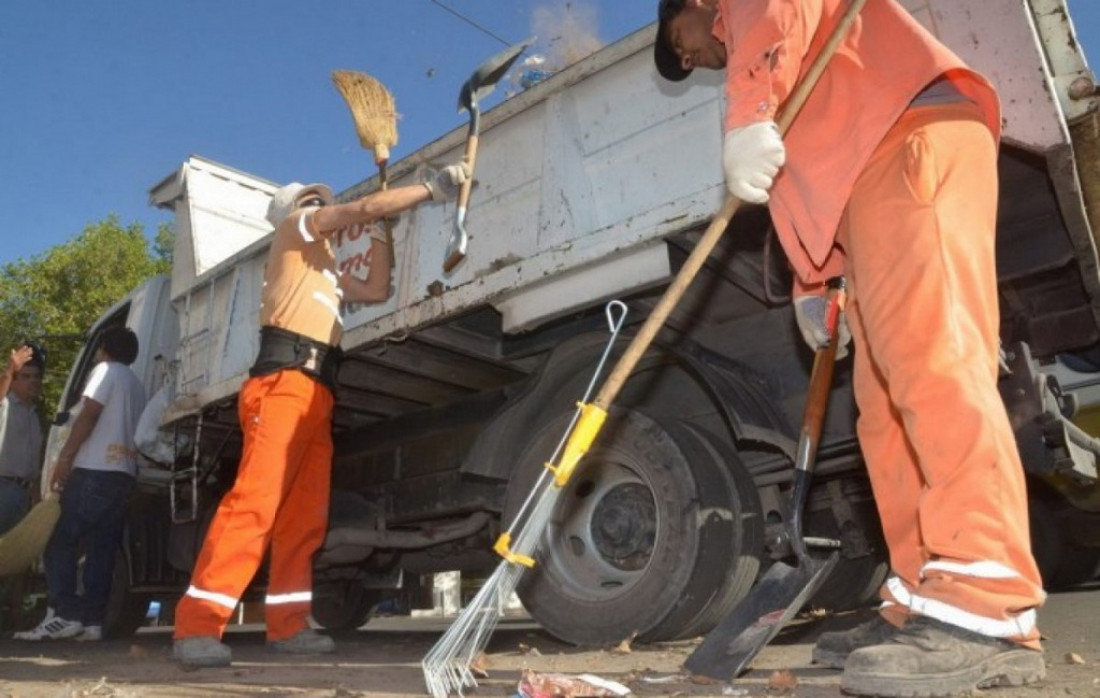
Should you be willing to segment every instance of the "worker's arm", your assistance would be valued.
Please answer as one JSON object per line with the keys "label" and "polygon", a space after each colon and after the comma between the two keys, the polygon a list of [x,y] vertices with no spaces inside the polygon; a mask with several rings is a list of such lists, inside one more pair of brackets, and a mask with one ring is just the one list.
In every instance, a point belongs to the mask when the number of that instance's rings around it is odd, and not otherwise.
{"label": "worker's arm", "polygon": [[57,457],[50,481],[51,490],[60,490],[71,473],[75,456],[81,446],[91,434],[103,410],[103,405],[89,397],[83,397],[81,408],[70,429],[69,434]]}
{"label": "worker's arm", "polygon": [[431,199],[431,192],[425,184],[417,184],[374,192],[348,203],[325,206],[312,210],[309,219],[310,226],[315,233],[328,238],[338,230],[363,222],[373,221],[402,212]]}
{"label": "worker's arm", "polygon": [[429,182],[373,192],[351,202],[310,209],[308,222],[311,232],[328,238],[339,230],[359,223],[376,221],[400,213],[428,200],[442,201],[456,197],[460,187],[470,176],[468,165],[462,163],[443,168]]}
{"label": "worker's arm", "polygon": [[759,121],[774,120],[779,108],[786,100],[796,84],[812,40],[822,19],[822,0],[720,0],[720,13],[715,25],[715,34],[724,42],[727,52],[726,79],[727,108],[725,122],[725,131]]}

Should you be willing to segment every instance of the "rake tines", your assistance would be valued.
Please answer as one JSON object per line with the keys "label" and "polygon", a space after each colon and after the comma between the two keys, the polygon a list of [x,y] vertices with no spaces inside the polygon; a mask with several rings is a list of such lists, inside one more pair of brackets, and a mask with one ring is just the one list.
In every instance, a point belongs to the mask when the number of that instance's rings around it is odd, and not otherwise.
{"label": "rake tines", "polygon": [[[435,698],[446,698],[451,695],[463,696],[463,690],[477,687],[477,680],[472,668],[480,654],[484,651],[501,615],[501,609],[515,590],[524,571],[523,565],[504,559],[471,601],[422,660],[422,670],[428,691]],[[513,550],[517,555],[533,556],[538,540],[551,516],[559,490],[550,483],[549,478],[541,478],[535,487],[543,491],[518,534]]]}

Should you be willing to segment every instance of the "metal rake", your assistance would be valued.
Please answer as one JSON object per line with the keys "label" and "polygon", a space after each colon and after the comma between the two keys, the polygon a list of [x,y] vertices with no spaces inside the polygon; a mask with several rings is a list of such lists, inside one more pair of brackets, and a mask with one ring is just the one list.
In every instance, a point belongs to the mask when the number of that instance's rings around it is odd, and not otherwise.
{"label": "metal rake", "polygon": [[485,647],[500,618],[502,608],[516,588],[525,569],[532,566],[539,541],[549,522],[561,490],[602,424],[604,413],[591,415],[588,402],[624,322],[627,310],[622,301],[610,301],[605,310],[609,327],[610,337],[582,400],[551,457],[506,531],[497,540],[494,549],[503,559],[475,596],[421,661],[427,691],[435,698],[446,698],[452,694],[463,695],[463,690],[478,686],[472,666]]}

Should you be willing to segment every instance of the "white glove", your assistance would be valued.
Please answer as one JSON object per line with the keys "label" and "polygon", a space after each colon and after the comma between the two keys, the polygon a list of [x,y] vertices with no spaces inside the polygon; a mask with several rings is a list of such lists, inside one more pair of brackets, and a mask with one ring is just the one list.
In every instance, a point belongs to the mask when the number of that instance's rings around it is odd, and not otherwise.
{"label": "white glove", "polygon": [[725,135],[723,149],[723,163],[727,187],[731,194],[746,203],[763,204],[769,200],[768,192],[779,170],[785,162],[785,148],[776,123],[768,120],[729,130]]}
{"label": "white glove", "polygon": [[[828,345],[829,337],[826,322],[827,297],[822,295],[807,295],[798,297],[793,300],[797,324],[805,342],[812,350],[816,351]],[[844,358],[848,353],[847,347],[851,340],[851,335],[846,320],[845,314],[841,312],[838,321],[838,340],[836,360]]]}
{"label": "white glove", "polygon": [[467,163],[463,162],[458,164],[445,167],[437,172],[430,180],[424,183],[434,201],[439,202],[456,197],[463,183],[470,178],[470,170]]}

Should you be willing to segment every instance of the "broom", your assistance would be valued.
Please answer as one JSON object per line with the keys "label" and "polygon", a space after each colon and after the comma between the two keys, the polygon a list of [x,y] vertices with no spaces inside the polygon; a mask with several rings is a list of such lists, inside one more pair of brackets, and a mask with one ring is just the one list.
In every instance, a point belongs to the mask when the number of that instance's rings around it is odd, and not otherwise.
{"label": "broom", "polygon": [[[375,161],[379,168],[380,189],[384,191],[388,186],[386,169],[390,148],[397,143],[396,112],[392,95],[378,80],[361,72],[349,70],[334,70],[331,75],[333,82],[350,109],[361,146],[373,152]],[[393,246],[392,231],[389,220],[382,219],[387,245]],[[391,269],[394,264],[394,258],[391,254]]]}
{"label": "broom", "polygon": [[18,574],[29,568],[42,554],[60,514],[59,494],[51,492],[47,497],[34,506],[23,519],[0,539],[0,576]]}

